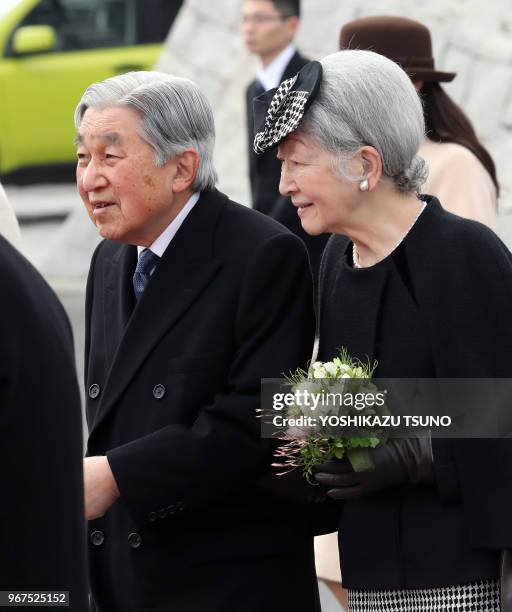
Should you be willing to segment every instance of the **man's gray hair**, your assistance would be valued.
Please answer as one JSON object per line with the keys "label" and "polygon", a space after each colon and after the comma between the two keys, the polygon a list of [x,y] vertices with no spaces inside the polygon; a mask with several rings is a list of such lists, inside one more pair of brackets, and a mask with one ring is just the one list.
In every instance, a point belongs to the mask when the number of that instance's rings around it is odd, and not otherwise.
{"label": "man's gray hair", "polygon": [[213,156],[215,141],[215,127],[212,109],[208,101],[197,85],[190,80],[158,72],[146,72],[140,71],[113,77],[91,85],[84,93],[75,111],[75,127],[79,128],[86,110],[91,107],[100,110],[114,106],[125,106],[136,110],[140,116],[140,135],[155,149],[155,165],[162,166],[171,158],[182,153],[189,148],[198,151],[200,159],[198,171],[193,186],[196,191],[214,188],[217,181],[217,174],[214,167]]}
{"label": "man's gray hair", "polygon": [[309,134],[322,146],[333,153],[333,168],[346,180],[360,180],[361,177],[350,176],[348,170],[350,159],[365,145],[373,146],[379,153],[383,164],[383,174],[391,179],[401,192],[419,192],[428,175],[428,168],[425,161],[417,154],[425,135],[425,122],[420,98],[407,74],[394,62],[371,51],[353,50],[343,50],[325,57],[321,62],[323,69],[323,76],[319,94],[306,114],[299,130]]}

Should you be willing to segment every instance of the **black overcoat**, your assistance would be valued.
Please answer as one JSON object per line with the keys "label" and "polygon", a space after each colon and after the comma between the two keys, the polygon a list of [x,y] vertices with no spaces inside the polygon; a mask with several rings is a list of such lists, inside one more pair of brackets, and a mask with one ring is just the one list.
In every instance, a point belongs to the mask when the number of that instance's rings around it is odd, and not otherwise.
{"label": "black overcoat", "polygon": [[[505,378],[512,376],[512,325],[510,305],[512,298],[512,255],[495,234],[484,225],[445,212],[436,199],[427,196],[427,207],[401,245],[389,256],[373,267],[358,270],[352,267],[352,245],[344,236],[333,236],[327,245],[321,269],[321,287],[319,360],[329,360],[344,345],[354,357],[378,359],[376,377]],[[508,439],[433,439],[435,483],[430,485],[395,487],[345,502],[342,507],[339,526],[341,561],[344,585],[349,588],[376,589],[449,586],[499,576],[499,551],[512,546],[512,441]]]}
{"label": "black overcoat", "polygon": [[63,307],[45,281],[26,259],[0,236],[0,480],[0,590],[70,591],[70,609],[80,611],[87,610],[87,581],[83,487],[83,440],[79,389],[76,376],[71,328]]}
{"label": "black overcoat", "polygon": [[[255,486],[261,476],[269,473],[272,456],[270,442],[260,438],[259,403],[261,377],[276,377],[305,363],[310,355],[314,331],[311,281],[304,244],[279,224],[261,214],[234,203],[218,191],[204,192],[167,248],[138,304],[134,307],[132,283],[137,248],[104,240],[93,255],[87,291],[86,322],[86,378],[88,391],[89,455],[107,455],[122,496],[103,518],[89,523],[92,588],[99,608],[126,611],[144,609],[202,612],[281,610],[291,601],[295,610],[316,610],[317,592],[312,555],[312,529],[305,507],[294,506]],[[290,593],[290,581],[297,585]]]}

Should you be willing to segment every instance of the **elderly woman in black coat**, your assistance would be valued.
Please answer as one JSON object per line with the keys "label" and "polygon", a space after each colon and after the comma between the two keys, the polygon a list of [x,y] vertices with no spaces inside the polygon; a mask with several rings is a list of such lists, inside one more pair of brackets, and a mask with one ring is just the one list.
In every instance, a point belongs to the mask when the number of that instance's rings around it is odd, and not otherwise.
{"label": "elderly woman in black coat", "polygon": [[[379,361],[375,377],[511,377],[512,333],[510,307],[512,292],[512,255],[489,228],[446,212],[434,197],[418,194],[427,174],[426,163],[417,155],[425,132],[421,102],[408,76],[392,61],[369,51],[341,51],[308,65],[293,79],[259,99],[261,121],[254,148],[259,151],[278,145],[278,157],[282,162],[281,193],[291,197],[304,229],[310,234],[332,233],[322,260],[319,308],[319,360],[332,360],[340,346],[346,347],[352,357]],[[339,524],[344,586],[349,589],[350,611],[478,610],[489,612],[500,610],[500,560],[503,549],[512,548],[512,442],[504,439],[438,439],[418,438],[394,441],[373,450],[373,471],[355,473],[347,460],[325,464],[316,479],[327,486],[331,497],[342,500]]]}

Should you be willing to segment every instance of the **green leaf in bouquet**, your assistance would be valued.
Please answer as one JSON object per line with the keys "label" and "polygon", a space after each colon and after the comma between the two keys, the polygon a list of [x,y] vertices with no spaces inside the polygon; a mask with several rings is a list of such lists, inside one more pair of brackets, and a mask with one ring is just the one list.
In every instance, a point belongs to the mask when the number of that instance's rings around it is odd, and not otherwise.
{"label": "green leaf in bouquet", "polygon": [[355,472],[360,472],[374,469],[374,465],[368,448],[349,448],[347,451],[347,456]]}
{"label": "green leaf in bouquet", "polygon": [[348,444],[349,448],[374,448],[379,445],[381,439],[373,437],[361,437],[359,438],[353,438],[349,439]]}
{"label": "green leaf in bouquet", "polygon": [[342,447],[338,447],[336,446],[334,450],[334,457],[339,460],[343,459],[345,455],[345,449]]}
{"label": "green leaf in bouquet", "polygon": [[302,408],[296,405],[294,405],[287,408],[287,416],[295,418],[296,418],[304,415],[303,414]]}

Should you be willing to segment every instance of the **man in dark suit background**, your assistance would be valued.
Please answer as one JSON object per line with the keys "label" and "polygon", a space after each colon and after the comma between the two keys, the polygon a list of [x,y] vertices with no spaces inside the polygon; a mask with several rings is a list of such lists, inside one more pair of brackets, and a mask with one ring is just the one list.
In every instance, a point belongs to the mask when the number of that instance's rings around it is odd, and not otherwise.
{"label": "man in dark suit background", "polygon": [[[83,454],[82,422],[79,390],[76,377],[71,327],[62,306],[53,292],[40,275],[19,252],[0,236],[0,338],[0,488],[2,495],[0,506],[0,591],[53,591],[47,607],[55,607],[61,600],[56,591],[69,591],[69,606],[71,610],[83,612],[88,609],[82,462]],[[31,605],[29,599],[19,605],[24,608]]]}
{"label": "man in dark suit background", "polygon": [[175,610],[181,612],[256,612],[288,609],[311,612],[319,609],[312,545],[313,532],[308,505],[295,506],[281,498],[279,479],[270,479],[273,445],[261,437],[257,409],[260,404],[260,379],[278,376],[306,363],[311,351],[314,328],[311,281],[304,244],[278,223],[235,203],[215,189],[216,175],[213,165],[214,127],[212,112],[205,97],[191,81],[157,73],[131,73],[90,86],[77,107],[77,185],[91,219],[105,239],[93,254],[87,288],[85,373],[88,397],[87,413],[90,432],[84,468],[92,591],[100,610]]}
{"label": "man in dark suit background", "polygon": [[250,182],[253,208],[276,219],[304,241],[308,250],[315,280],[317,276],[321,256],[328,236],[310,236],[303,230],[295,208],[291,205],[290,198],[281,196],[279,192],[279,183],[281,171],[281,162],[277,159],[275,149],[257,156],[253,150],[254,132],[253,99],[265,91],[279,86],[282,81],[291,78],[309,61],[298,52],[294,40],[300,24],[300,0],[245,0],[242,15],[242,33],[247,49],[258,57],[260,64],[256,78],[247,86],[246,94],[248,154]]}

